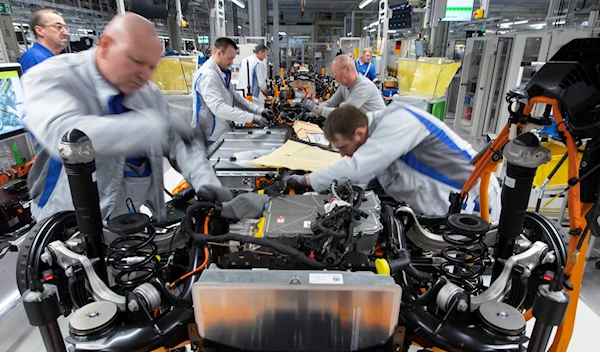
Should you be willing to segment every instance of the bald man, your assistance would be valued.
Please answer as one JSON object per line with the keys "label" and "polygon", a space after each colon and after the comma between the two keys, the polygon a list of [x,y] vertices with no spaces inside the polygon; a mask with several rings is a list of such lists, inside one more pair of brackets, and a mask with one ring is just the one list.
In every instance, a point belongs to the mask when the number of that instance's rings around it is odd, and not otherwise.
{"label": "bald man", "polygon": [[69,54],[53,57],[29,70],[22,78],[27,104],[24,124],[33,135],[40,151],[28,177],[31,196],[33,200],[32,211],[38,221],[61,211],[73,209],[68,180],[58,154],[58,142],[69,129],[79,129],[90,137],[95,151],[98,185],[102,215],[105,219],[129,212],[127,202],[130,198],[137,210],[143,204],[149,207],[159,221],[166,219],[163,190],[163,156],[168,157],[172,165],[177,168],[194,188],[206,198],[223,201],[231,199],[230,194],[222,188],[204,155],[204,142],[189,134],[189,121],[173,116],[161,92],[149,80],[161,57],[162,47],[152,23],[140,16],[130,13],[114,17],[99,39],[99,47],[77,54]]}
{"label": "bald man", "polygon": [[380,92],[372,81],[357,72],[355,62],[347,55],[341,55],[336,57],[332,63],[332,76],[339,84],[339,86],[331,98],[322,104],[318,104],[312,100],[306,99],[302,101],[302,106],[321,116],[327,117],[335,108],[345,105],[350,105],[355,107],[365,113],[373,111],[385,110],[385,105]]}

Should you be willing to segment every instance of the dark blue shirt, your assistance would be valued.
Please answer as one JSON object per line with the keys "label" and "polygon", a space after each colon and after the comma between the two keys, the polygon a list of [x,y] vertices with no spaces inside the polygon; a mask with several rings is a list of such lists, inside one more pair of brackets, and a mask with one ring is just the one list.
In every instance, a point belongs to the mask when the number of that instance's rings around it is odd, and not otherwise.
{"label": "dark blue shirt", "polygon": [[49,49],[42,45],[36,42],[35,44],[20,57],[19,62],[21,65],[24,73],[32,67],[49,58],[55,56]]}
{"label": "dark blue shirt", "polygon": [[357,59],[356,61],[355,59],[356,68],[358,73],[366,77],[370,80],[374,80],[377,76],[375,67],[371,62],[367,63],[361,65],[359,59]]}

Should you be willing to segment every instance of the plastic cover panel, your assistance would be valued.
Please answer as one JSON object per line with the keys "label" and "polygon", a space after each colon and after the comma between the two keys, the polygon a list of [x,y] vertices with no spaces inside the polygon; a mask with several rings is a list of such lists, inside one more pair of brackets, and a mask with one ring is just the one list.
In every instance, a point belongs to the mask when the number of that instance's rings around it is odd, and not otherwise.
{"label": "plastic cover panel", "polygon": [[353,351],[383,344],[391,337],[398,322],[400,307],[401,289],[390,276],[374,274],[370,272],[354,273],[349,272],[238,270],[209,269],[204,271],[198,283],[193,285],[193,300],[198,331],[202,338],[224,345],[246,350],[263,351]]}

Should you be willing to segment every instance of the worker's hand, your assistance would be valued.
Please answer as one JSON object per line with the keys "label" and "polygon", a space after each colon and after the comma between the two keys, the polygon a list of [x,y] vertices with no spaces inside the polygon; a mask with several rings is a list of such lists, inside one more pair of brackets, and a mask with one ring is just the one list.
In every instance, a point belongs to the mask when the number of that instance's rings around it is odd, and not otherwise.
{"label": "worker's hand", "polygon": [[265,118],[270,122],[274,120],[275,118],[274,112],[268,109],[264,109],[261,114],[261,116]]}
{"label": "worker's hand", "polygon": [[310,111],[314,111],[313,110],[318,104],[314,101],[312,99],[308,99],[304,98],[306,99],[302,99],[300,103],[300,106]]}
{"label": "worker's hand", "polygon": [[263,127],[267,127],[268,125],[268,121],[265,117],[256,115],[253,119],[253,124],[256,126]]}
{"label": "worker's hand", "polygon": [[293,188],[298,187],[308,187],[308,184],[306,180],[306,175],[290,175],[283,178],[283,179],[287,184],[289,186]]}
{"label": "worker's hand", "polygon": [[196,190],[196,194],[199,200],[209,202],[218,202],[220,203],[227,202],[233,199],[233,196],[230,191],[226,189],[219,186],[211,185],[205,185]]}

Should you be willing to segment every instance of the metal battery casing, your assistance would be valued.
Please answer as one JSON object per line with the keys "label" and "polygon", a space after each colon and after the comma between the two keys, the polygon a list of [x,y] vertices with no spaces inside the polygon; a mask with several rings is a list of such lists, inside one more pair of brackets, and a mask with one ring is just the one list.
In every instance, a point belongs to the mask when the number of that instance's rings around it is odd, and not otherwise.
{"label": "metal battery casing", "polygon": [[354,351],[384,344],[392,336],[398,323],[401,297],[401,289],[390,276],[364,272],[250,270],[223,270],[212,267],[203,272],[198,282],[193,285],[193,302],[198,332],[202,338],[224,345],[244,350],[265,351]]}
{"label": "metal battery casing", "polygon": [[207,152],[207,157],[214,170],[216,175],[224,186],[232,190],[243,191],[253,191],[256,187],[256,179],[263,177],[268,174],[274,174],[278,171],[274,168],[267,168],[258,166],[251,163],[252,160],[262,156],[267,155],[284,144],[289,136],[289,129],[285,128],[272,128],[268,130],[258,129],[238,129],[224,133],[220,138],[211,145]]}
{"label": "metal battery casing", "polygon": [[[297,238],[309,238],[314,235],[310,226],[316,221],[318,214],[325,215],[324,204],[332,198],[328,195],[285,195],[271,199],[266,207],[266,219],[263,237],[282,241],[288,245],[295,246]],[[370,252],[375,246],[378,235],[383,228],[380,218],[381,210],[381,203],[378,197],[371,191],[367,191],[364,196],[365,200],[359,208],[369,216],[358,220],[354,229],[355,242],[357,251]]]}

